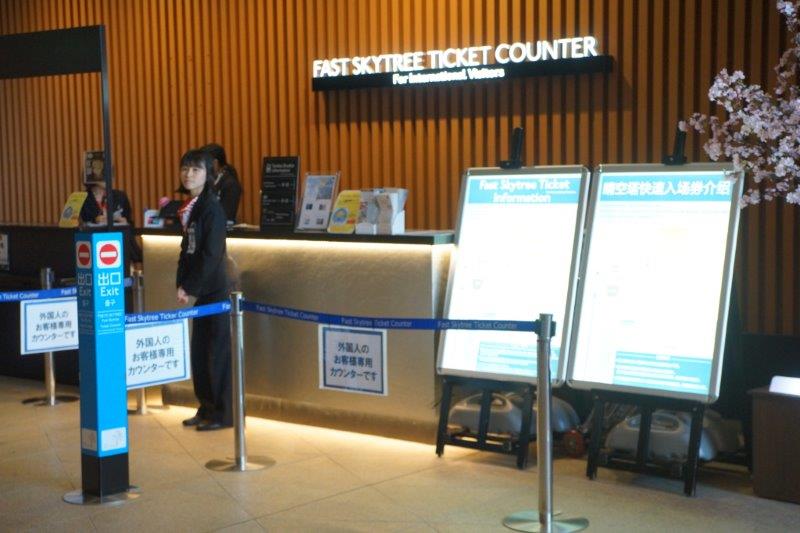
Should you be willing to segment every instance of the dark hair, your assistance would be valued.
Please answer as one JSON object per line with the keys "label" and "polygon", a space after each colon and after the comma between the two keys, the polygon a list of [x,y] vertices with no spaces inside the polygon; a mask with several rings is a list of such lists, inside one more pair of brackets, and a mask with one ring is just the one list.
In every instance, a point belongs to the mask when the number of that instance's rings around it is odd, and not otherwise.
{"label": "dark hair", "polygon": [[212,158],[217,160],[222,168],[227,165],[226,155],[224,148],[220,145],[215,143],[211,143],[203,146],[199,149],[208,153]]}
{"label": "dark hair", "polygon": [[[206,181],[204,190],[208,188],[214,179],[214,175],[212,159],[211,155],[206,151],[202,149],[190,149],[181,156],[179,168],[186,166],[205,168],[206,172]],[[188,190],[181,183],[177,191],[181,193],[188,193]]]}

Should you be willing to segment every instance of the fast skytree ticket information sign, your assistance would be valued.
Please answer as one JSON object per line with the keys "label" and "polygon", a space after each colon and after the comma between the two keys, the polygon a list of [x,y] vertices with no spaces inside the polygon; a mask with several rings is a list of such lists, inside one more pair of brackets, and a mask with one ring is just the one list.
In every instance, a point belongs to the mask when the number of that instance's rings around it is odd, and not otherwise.
{"label": "fast skytree ticket information sign", "polygon": [[[514,320],[536,320],[542,312],[552,314],[557,325],[551,351],[551,374],[556,382],[563,382],[565,367],[561,354],[566,354],[570,337],[570,325],[589,176],[588,170],[583,167],[531,167],[512,171],[497,169],[470,169],[464,176],[460,214],[456,234],[456,247],[451,257],[451,266],[444,314],[447,319]],[[447,330],[442,333],[437,364],[439,374],[534,383],[537,375],[537,335],[532,332],[460,330]]]}
{"label": "fast skytree ticket information sign", "polygon": [[742,191],[742,179],[728,166],[716,164],[696,164],[675,167],[660,165],[600,166],[593,191],[575,320],[575,338],[568,376],[571,385],[578,388],[622,391],[712,402],[718,397],[739,215],[738,201]]}

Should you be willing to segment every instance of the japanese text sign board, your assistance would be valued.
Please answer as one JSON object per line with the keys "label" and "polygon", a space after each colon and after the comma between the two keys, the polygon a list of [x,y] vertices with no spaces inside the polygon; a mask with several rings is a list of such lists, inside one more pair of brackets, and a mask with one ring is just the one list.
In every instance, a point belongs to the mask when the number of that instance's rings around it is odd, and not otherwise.
{"label": "japanese text sign board", "polygon": [[581,276],[582,286],[577,299],[574,342],[569,371],[570,385],[576,388],[610,390],[710,402],[718,398],[737,233],[742,180],[730,164],[696,164],[671,167],[660,165],[600,166],[594,186]]}
{"label": "japanese text sign board", "polygon": [[386,366],[386,330],[318,325],[320,388],[376,395],[388,395],[388,388]]}
{"label": "japanese text sign board", "polygon": [[75,297],[29,300],[20,301],[20,351],[22,355],[78,349],[78,323],[77,302]]}
{"label": "japanese text sign board", "polygon": [[[81,404],[80,409],[83,492],[113,493],[127,489],[128,474],[127,461],[128,444],[127,425],[127,395],[125,367],[125,315],[122,236],[120,232],[99,233],[76,233],[75,238],[78,296],[78,314],[80,347],[79,351]],[[124,479],[104,479],[109,471],[124,473]],[[106,460],[124,454],[119,460]]]}
{"label": "japanese text sign board", "polygon": [[188,319],[152,324],[126,324],[126,369],[127,389],[133,389],[190,379]]}

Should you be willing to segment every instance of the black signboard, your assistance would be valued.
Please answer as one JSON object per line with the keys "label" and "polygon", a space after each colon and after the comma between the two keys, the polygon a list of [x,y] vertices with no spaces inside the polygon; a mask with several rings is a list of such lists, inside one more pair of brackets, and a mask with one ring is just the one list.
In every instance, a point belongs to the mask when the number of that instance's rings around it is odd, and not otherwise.
{"label": "black signboard", "polygon": [[285,157],[264,157],[262,165],[261,196],[261,219],[260,226],[261,230],[265,230],[277,228],[293,228],[295,223],[297,188],[299,169],[299,156],[287,156]]}

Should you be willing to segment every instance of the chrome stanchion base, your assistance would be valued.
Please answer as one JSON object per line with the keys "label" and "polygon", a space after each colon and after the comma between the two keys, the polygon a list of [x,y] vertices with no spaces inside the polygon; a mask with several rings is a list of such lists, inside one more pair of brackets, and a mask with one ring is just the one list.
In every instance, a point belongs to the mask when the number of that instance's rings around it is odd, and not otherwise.
{"label": "chrome stanchion base", "polygon": [[[539,521],[539,513],[536,511],[522,511],[507,516],[503,521],[503,525],[508,528],[516,531],[531,532],[538,532],[542,531],[542,527]],[[572,518],[568,519],[554,519],[551,523],[553,533],[564,533],[581,531],[589,527],[589,523],[588,519],[582,518]]]}
{"label": "chrome stanchion base", "polygon": [[123,492],[101,497],[94,495],[86,494],[81,490],[70,491],[63,496],[63,500],[68,503],[78,505],[94,505],[119,506],[128,501],[138,498],[140,494],[140,489],[135,486],[130,486],[128,490]]}
{"label": "chrome stanchion base", "polygon": [[[48,397],[35,397],[22,400],[21,404],[32,404],[36,406],[46,406],[50,405]],[[74,402],[79,400],[79,396],[67,395],[55,395],[55,404],[64,403],[69,403]]]}
{"label": "chrome stanchion base", "polygon": [[275,460],[269,457],[263,456],[248,456],[245,465],[239,465],[234,459],[230,458],[223,460],[213,460],[209,461],[204,465],[207,469],[220,472],[233,472],[252,471],[265,469],[275,465]]}

